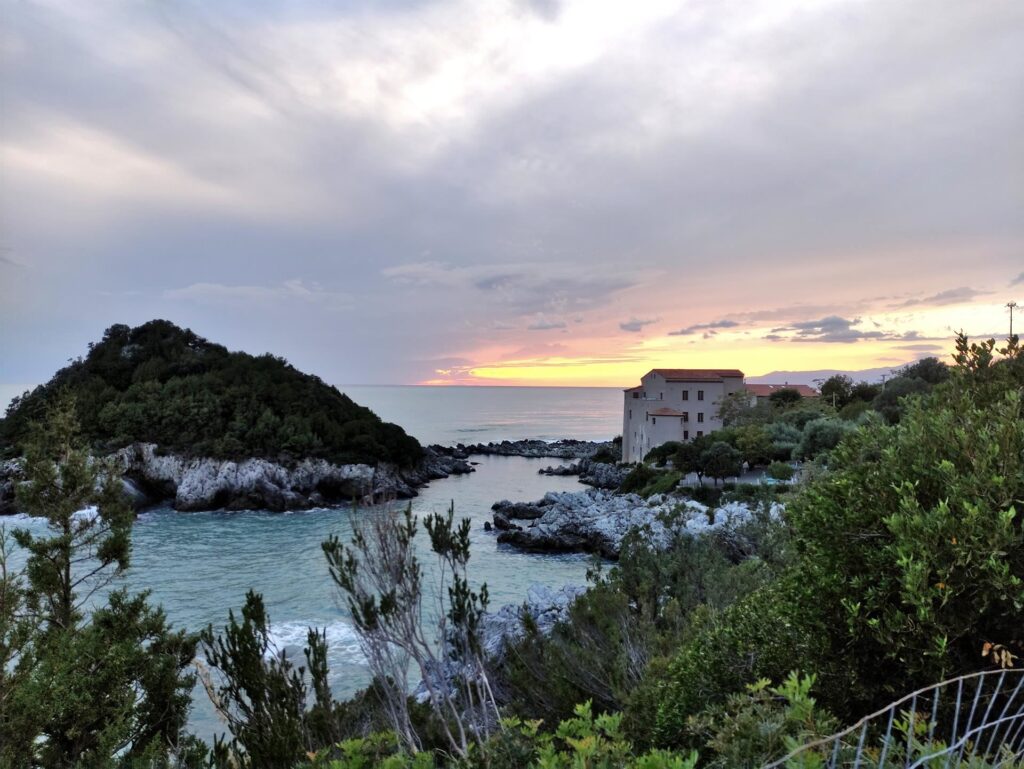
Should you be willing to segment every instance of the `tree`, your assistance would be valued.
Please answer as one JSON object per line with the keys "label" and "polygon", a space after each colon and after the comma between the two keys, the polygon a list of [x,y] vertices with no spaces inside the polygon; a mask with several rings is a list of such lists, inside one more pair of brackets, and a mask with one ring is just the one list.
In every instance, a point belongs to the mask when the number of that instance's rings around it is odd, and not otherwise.
{"label": "tree", "polygon": [[836,418],[820,418],[808,422],[804,429],[800,444],[796,450],[797,456],[802,459],[812,459],[836,447],[840,441],[851,429],[850,424]]}
{"label": "tree", "polygon": [[768,463],[772,457],[772,441],[768,431],[763,427],[756,424],[737,428],[735,446],[742,456],[743,461],[747,462],[751,467]]}
{"label": "tree", "polygon": [[[216,764],[223,767],[243,765],[273,769],[291,769],[306,755],[337,740],[332,716],[334,707],[328,683],[326,635],[314,629],[308,631],[305,653],[307,667],[295,667],[284,651],[273,647],[268,634],[270,621],[260,594],[248,591],[239,621],[232,611],[221,635],[215,636],[211,625],[200,635],[204,655],[218,675],[204,678],[204,684],[219,713],[225,720],[232,737],[230,744],[222,737],[216,738],[213,753]],[[312,707],[308,706],[311,689],[314,696]]]}
{"label": "tree", "polygon": [[907,404],[903,403],[903,399],[909,396],[924,394],[930,390],[930,386],[922,379],[903,377],[897,377],[888,381],[885,387],[873,401],[872,406],[877,411],[891,424],[899,422]]}
{"label": "tree", "polygon": [[757,402],[748,391],[742,389],[736,392],[725,395],[718,404],[718,415],[725,427],[733,427],[756,424],[763,424],[769,421],[771,409],[769,405]]}
{"label": "tree", "polygon": [[772,478],[779,481],[788,481],[792,479],[794,475],[794,470],[792,466],[784,462],[773,462],[767,469],[767,475]]}
{"label": "tree", "polygon": [[769,402],[774,409],[784,410],[801,403],[802,397],[797,389],[793,388],[787,387],[773,391],[769,397]]}
{"label": "tree", "polygon": [[862,381],[853,386],[850,395],[850,399],[847,404],[854,402],[863,402],[870,403],[881,392],[882,388],[880,384],[872,384],[865,381]]}
{"label": "tree", "polygon": [[45,422],[33,428],[24,463],[25,481],[16,490],[20,510],[47,520],[51,536],[37,536],[22,528],[14,531],[14,541],[28,552],[23,575],[4,575],[0,649],[11,660],[0,702],[0,759],[46,767],[91,766],[164,756],[170,751],[186,763],[196,760],[200,751],[183,734],[194,677],[187,673],[194,655],[195,640],[182,632],[172,632],[162,612],[147,605],[147,594],[132,596],[122,589],[108,594],[104,605],[96,603],[128,565],[132,516],[117,475],[108,467],[90,458],[80,439],[73,400],[64,393],[50,406]]}
{"label": "tree", "polygon": [[716,441],[701,454],[701,461],[705,473],[717,481],[729,477],[738,476],[742,471],[742,457],[740,452],[725,442]]}
{"label": "tree", "polygon": [[687,442],[681,443],[672,459],[673,465],[684,477],[690,473],[695,473],[701,486],[705,472],[705,466],[702,460],[702,453],[710,444],[706,436]]}
{"label": "tree", "polygon": [[842,374],[835,374],[827,379],[821,384],[820,391],[820,396],[822,400],[839,410],[851,400],[851,393],[854,385],[852,380],[849,376]]}
{"label": "tree", "polygon": [[[413,724],[408,701],[410,667],[415,667],[423,682],[436,725],[447,741],[448,749],[463,758],[486,740],[498,719],[497,704],[490,686],[481,639],[481,624],[489,600],[485,584],[478,593],[470,588],[466,569],[470,555],[469,543],[470,519],[454,523],[454,505],[446,515],[434,514],[427,516],[424,523],[441,571],[436,596],[424,589],[423,572],[413,546],[419,522],[409,506],[401,517],[385,513],[376,516],[366,525],[356,525],[349,546],[332,536],[322,544],[331,576],[345,598],[368,663],[380,687],[392,727],[406,748],[416,751],[423,743]],[[436,608],[435,627],[428,628],[425,601],[433,601]]]}
{"label": "tree", "polygon": [[949,379],[951,371],[949,366],[943,363],[937,357],[925,357],[894,372],[897,376],[920,379],[931,385],[941,384]]}

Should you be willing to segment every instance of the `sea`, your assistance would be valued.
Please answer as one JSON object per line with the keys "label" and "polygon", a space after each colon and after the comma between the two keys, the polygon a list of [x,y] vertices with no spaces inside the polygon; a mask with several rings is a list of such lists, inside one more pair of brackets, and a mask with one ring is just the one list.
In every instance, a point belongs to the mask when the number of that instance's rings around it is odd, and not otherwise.
{"label": "sea", "polygon": [[[349,697],[368,683],[369,675],[346,609],[329,576],[320,545],[331,534],[347,539],[360,517],[381,512],[343,507],[284,513],[261,511],[180,513],[165,507],[142,512],[134,528],[131,566],[121,582],[132,591],[150,590],[152,602],[162,606],[173,626],[194,631],[210,626],[222,628],[231,609],[237,614],[249,590],[262,593],[271,621],[270,635],[274,650],[300,659],[309,626],[326,630],[332,688],[337,698]],[[423,443],[449,445],[532,438],[606,440],[621,432],[622,391],[606,388],[354,386],[338,386],[357,402],[370,408],[384,420],[397,423]],[[582,585],[593,559],[583,555],[526,554],[497,543],[494,533],[483,530],[493,503],[502,499],[536,501],[547,492],[585,489],[574,477],[542,476],[537,471],[560,460],[475,456],[475,473],[432,482],[410,504],[418,516],[454,508],[457,516],[472,519],[470,578],[476,585],[487,583],[493,609],[523,601],[530,586]],[[200,684],[196,682],[189,730],[207,741],[226,730]],[[43,533],[46,522],[20,515],[0,519],[0,526],[19,526]],[[433,588],[436,574],[422,531],[418,545],[428,584]],[[406,503],[397,503],[392,513],[398,514]]]}

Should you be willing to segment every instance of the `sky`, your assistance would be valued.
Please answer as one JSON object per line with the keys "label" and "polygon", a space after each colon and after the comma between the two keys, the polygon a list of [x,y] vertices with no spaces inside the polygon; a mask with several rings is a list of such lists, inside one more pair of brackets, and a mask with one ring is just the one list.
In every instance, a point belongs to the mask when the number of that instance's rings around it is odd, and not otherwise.
{"label": "sky", "polygon": [[1007,301],[1024,298],[1024,4],[1017,0],[751,0],[732,4],[711,0],[515,0],[283,1],[0,0],[0,390],[10,393],[46,380],[111,325],[165,317],[231,349],[270,351],[334,383],[632,385],[651,367],[739,367],[747,373],[896,366],[926,355],[947,356],[955,329],[980,337],[1007,335]]}

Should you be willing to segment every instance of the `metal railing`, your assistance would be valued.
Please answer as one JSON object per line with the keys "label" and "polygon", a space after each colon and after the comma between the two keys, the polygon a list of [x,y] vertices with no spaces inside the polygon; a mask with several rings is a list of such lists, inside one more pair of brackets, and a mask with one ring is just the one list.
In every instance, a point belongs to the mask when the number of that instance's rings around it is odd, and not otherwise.
{"label": "metal railing", "polygon": [[844,731],[801,746],[763,769],[810,769],[914,769],[920,767],[931,769],[1004,769],[1024,767],[1024,670],[994,670],[961,676],[919,690],[862,719]]}

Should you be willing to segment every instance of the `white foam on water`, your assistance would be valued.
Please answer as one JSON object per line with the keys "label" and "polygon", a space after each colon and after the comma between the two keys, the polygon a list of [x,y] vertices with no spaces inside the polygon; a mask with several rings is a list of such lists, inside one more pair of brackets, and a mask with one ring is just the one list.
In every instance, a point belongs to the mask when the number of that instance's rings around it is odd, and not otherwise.
{"label": "white foam on water", "polygon": [[268,656],[286,649],[291,657],[296,653],[301,654],[301,649],[306,647],[309,627],[326,633],[326,641],[329,655],[353,663],[361,663],[366,660],[359,646],[358,636],[352,626],[346,622],[338,620],[326,622],[315,620],[298,620],[279,623],[272,623],[268,629],[270,645]]}
{"label": "white foam on water", "polygon": [[[0,525],[12,523],[18,525],[28,525],[32,526],[37,525],[44,526],[48,524],[48,519],[43,517],[36,517],[21,512],[0,517]],[[94,520],[98,515],[98,511],[95,506],[91,506],[72,513],[72,520]]]}

